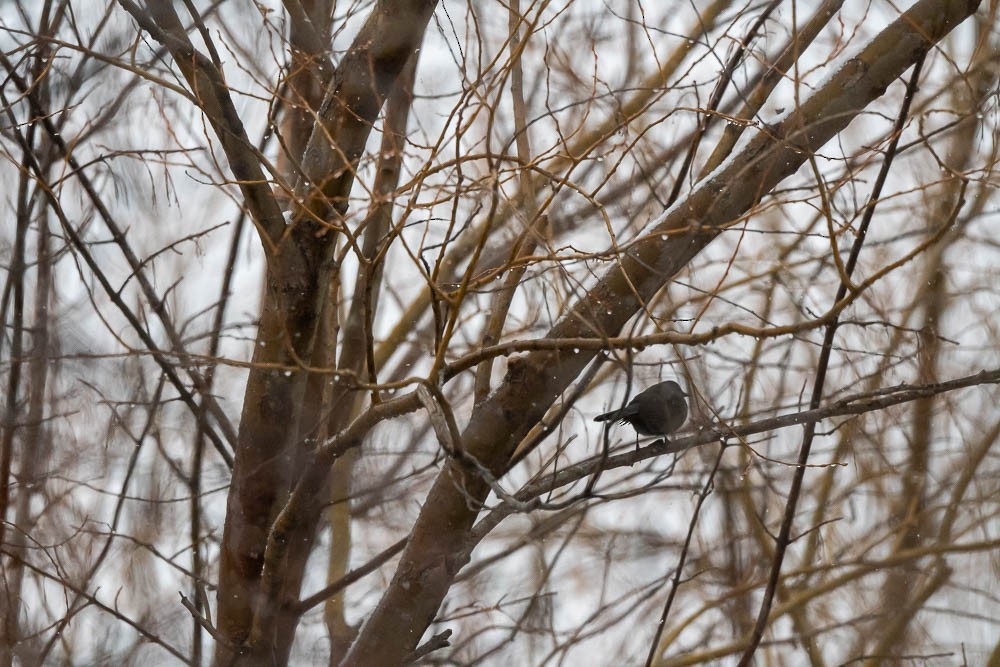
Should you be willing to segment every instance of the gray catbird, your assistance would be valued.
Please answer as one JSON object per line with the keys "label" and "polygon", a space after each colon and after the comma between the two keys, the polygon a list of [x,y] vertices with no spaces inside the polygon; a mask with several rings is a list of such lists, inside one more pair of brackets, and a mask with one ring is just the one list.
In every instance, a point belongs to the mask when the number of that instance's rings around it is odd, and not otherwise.
{"label": "gray catbird", "polygon": [[629,404],[623,408],[602,414],[593,419],[598,422],[618,420],[622,423],[630,423],[638,434],[650,436],[671,434],[682,426],[688,416],[688,407],[685,399],[687,395],[675,381],[665,381],[652,386],[635,396]]}

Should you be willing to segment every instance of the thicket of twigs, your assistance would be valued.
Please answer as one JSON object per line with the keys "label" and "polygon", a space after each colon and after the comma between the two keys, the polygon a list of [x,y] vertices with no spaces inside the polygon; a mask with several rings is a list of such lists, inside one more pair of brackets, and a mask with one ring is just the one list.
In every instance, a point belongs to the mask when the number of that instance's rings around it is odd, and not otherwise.
{"label": "thicket of twigs", "polygon": [[[890,3],[855,0],[438,3],[430,2],[44,0],[0,4],[2,235],[0,509],[2,664],[646,664],[993,664],[999,662],[998,390],[997,94],[1000,65],[995,3],[948,0]],[[691,416],[683,430],[664,441],[591,421],[660,379],[677,379],[690,393]]]}

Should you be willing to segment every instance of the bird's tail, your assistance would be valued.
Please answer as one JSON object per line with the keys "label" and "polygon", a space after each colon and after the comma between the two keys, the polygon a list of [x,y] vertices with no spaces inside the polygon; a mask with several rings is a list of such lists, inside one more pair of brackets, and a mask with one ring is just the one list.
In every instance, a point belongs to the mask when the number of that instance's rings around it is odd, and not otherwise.
{"label": "bird's tail", "polygon": [[612,421],[622,420],[622,410],[615,410],[608,412],[604,413],[595,417],[593,421],[597,422]]}

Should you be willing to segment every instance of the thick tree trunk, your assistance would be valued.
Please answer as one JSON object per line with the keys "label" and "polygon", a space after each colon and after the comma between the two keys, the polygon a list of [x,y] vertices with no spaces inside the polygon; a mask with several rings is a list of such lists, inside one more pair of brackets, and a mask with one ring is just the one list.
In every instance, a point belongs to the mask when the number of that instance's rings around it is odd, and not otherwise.
{"label": "thick tree trunk", "polygon": [[[303,119],[314,114],[296,108],[288,125],[297,134],[289,144],[303,153],[280,162],[287,169],[285,189],[277,195],[271,191],[255,149],[249,143],[222,74],[213,61],[195,50],[171,4],[148,1],[144,12],[130,0],[118,0],[140,25],[169,49],[218,136],[259,231],[267,258],[266,287],[252,367],[247,383],[221,550],[218,599],[216,664],[283,664],[288,660],[296,618],[292,612],[309,549],[298,549],[269,564],[266,559],[272,524],[302,471],[318,411],[303,408],[310,377],[304,366],[311,361],[334,270],[332,259],[358,160],[383,103],[405,65],[420,44],[436,1],[377,2],[354,42],[333,72],[325,54],[328,38],[318,18],[328,11],[314,3],[290,3],[296,64],[311,71],[295,75],[296,101],[319,111],[306,140]],[[295,524],[296,532],[312,536],[322,515],[314,497],[304,503],[308,513]],[[265,568],[274,575],[261,586]],[[289,202],[283,216],[278,198]]]}
{"label": "thick tree trunk", "polygon": [[[252,368],[247,386],[220,561],[218,628],[229,644],[218,644],[216,664],[284,664],[288,659],[297,619],[294,609],[313,538],[323,514],[319,496],[308,498],[285,547],[272,563],[267,561],[273,521],[286,501],[290,489],[302,475],[309,448],[314,447],[324,407],[315,390],[324,382],[312,382],[301,364],[328,357],[314,354],[318,346],[331,347],[335,326],[317,336],[324,309],[337,307],[329,302],[331,282],[335,277],[333,253],[354,178],[354,167],[363,150],[373,124],[404,66],[418,47],[436,2],[378,2],[333,76],[321,70],[329,66],[319,52],[312,55],[317,74],[307,80],[310,89],[319,80],[328,82],[319,108],[320,122],[314,123],[302,154],[289,161],[302,171],[286,175],[296,184],[292,228],[277,244],[268,261],[268,286]],[[315,31],[299,30],[304,45],[317,36]],[[309,90],[300,97],[315,103],[314,91]]]}

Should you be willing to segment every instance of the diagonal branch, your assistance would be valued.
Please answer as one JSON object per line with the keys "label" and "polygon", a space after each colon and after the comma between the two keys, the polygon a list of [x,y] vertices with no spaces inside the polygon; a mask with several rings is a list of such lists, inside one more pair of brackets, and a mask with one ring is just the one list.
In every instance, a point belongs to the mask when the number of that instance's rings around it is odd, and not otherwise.
{"label": "diagonal branch", "polygon": [[167,48],[197,97],[199,107],[205,114],[220,141],[253,220],[258,226],[265,249],[269,250],[278,240],[284,228],[282,213],[262,168],[263,158],[248,137],[221,72],[210,59],[193,47],[171,3],[155,1],[146,2],[149,11],[144,11],[130,0],[119,0],[119,4],[132,16],[142,29]]}

